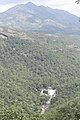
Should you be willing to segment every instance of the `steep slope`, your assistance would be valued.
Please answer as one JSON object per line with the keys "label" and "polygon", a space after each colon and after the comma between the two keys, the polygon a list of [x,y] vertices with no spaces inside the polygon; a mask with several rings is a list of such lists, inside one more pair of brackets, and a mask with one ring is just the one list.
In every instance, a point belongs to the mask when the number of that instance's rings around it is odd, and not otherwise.
{"label": "steep slope", "polygon": [[76,34],[80,33],[80,24],[77,16],[71,14],[63,10],[52,9],[48,7],[41,6],[37,6],[34,4],[30,2],[29,3],[22,5],[24,4],[18,5],[16,6],[3,13],[0,14],[0,25],[14,28],[21,30],[27,31],[30,30],[51,32],[64,33],[78,33]]}
{"label": "steep slope", "polygon": [[51,104],[50,108],[62,104],[67,101],[72,99],[73,98],[80,97],[80,46],[80,36],[65,36],[49,34],[33,33],[24,33],[25,36],[23,38],[21,37],[23,33],[24,32],[17,32],[13,37],[13,31],[11,36],[6,29],[6,33],[5,30],[6,35],[9,35],[7,39],[3,38],[0,38],[0,101],[3,101],[5,105],[9,106],[14,104],[17,105],[22,106],[22,107],[26,112],[27,113],[31,113],[35,111],[40,113],[41,106],[46,103],[46,102],[49,98],[48,99],[46,95],[45,99],[44,96],[40,97],[40,93],[41,89],[46,88],[49,86],[53,87],[51,88],[56,88],[57,92],[57,96],[51,100]]}

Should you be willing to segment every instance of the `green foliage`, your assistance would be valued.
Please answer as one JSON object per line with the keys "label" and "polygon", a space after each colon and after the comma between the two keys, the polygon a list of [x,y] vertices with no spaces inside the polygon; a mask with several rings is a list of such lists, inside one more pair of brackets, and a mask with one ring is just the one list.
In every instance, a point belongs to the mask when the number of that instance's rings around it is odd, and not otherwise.
{"label": "green foliage", "polygon": [[26,120],[25,117],[25,116],[22,109],[19,107],[12,106],[8,108],[3,109],[5,110],[0,114],[0,120]]}
{"label": "green foliage", "polygon": [[24,39],[20,39],[22,38],[13,36],[15,37],[10,36],[6,39],[0,38],[0,100],[3,101],[5,106],[11,106],[15,104],[15,105],[19,106],[24,110],[26,114],[31,114],[35,112],[40,114],[40,110],[42,103],[42,102],[46,101],[44,97],[40,98],[40,92],[42,88],[46,88],[50,86],[57,89],[57,94],[56,98],[53,98],[51,102],[51,106],[50,107],[51,109],[57,107],[61,104],[61,105],[70,100],[77,97],[80,97],[80,36],[56,35],[51,34],[35,33],[25,33],[27,37]]}
{"label": "green foliage", "polygon": [[43,115],[37,114],[39,113],[34,113],[30,115],[23,114],[25,113],[23,112],[22,108],[15,106],[7,107],[3,107],[5,108],[1,114],[0,115],[0,120],[79,120],[80,118],[80,98],[76,98],[76,99],[71,100],[66,103],[62,104],[64,105],[59,105],[56,107],[52,108],[52,110],[45,112],[47,113]]}
{"label": "green foliage", "polygon": [[62,105],[59,105],[59,106],[55,108],[46,115],[46,119],[49,120],[79,120],[80,118],[80,101],[79,103],[80,97],[79,99],[75,99],[71,101],[69,101],[69,102]]}

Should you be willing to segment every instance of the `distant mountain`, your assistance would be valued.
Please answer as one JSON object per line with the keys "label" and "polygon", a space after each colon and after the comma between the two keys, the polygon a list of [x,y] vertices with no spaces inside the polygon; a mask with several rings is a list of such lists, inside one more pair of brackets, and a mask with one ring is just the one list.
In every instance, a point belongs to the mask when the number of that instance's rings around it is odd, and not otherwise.
{"label": "distant mountain", "polygon": [[37,31],[52,32],[56,33],[54,32],[61,33],[76,33],[76,34],[80,33],[80,26],[79,19],[78,17],[74,15],[69,13],[69,12],[62,10],[54,9],[47,7],[45,7],[41,5],[42,6],[37,6],[34,4],[30,2],[26,4],[21,4],[14,7],[6,11],[7,12],[0,13],[0,26],[5,26],[11,28],[13,28],[19,30],[30,31],[28,30]]}

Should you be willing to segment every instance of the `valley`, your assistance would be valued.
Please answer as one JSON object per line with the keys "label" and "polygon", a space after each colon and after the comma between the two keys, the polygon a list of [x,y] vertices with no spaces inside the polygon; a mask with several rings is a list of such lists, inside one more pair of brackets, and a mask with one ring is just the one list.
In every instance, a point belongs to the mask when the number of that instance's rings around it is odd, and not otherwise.
{"label": "valley", "polygon": [[64,10],[54,9],[42,5],[38,6],[31,2],[26,3],[28,4],[20,4],[15,6],[0,14],[0,120],[80,120],[80,28],[79,17],[76,16]]}
{"label": "valley", "polygon": [[[51,99],[51,104],[49,109],[53,107],[54,108],[60,104],[62,104],[66,102],[64,101],[68,101],[79,96],[80,86],[79,88],[80,80],[79,82],[80,74],[80,66],[79,61],[80,63],[80,57],[78,49],[80,49],[80,36],[76,35],[77,36],[67,35],[58,35],[42,33],[28,32],[29,33],[24,33],[27,37],[24,39],[12,35],[7,38],[9,39],[6,39],[0,38],[0,92],[0,99],[2,102],[3,100],[5,105],[11,105],[15,104],[21,106],[25,111],[29,113],[29,114],[34,112],[33,111],[39,112],[40,110],[40,106],[44,104],[45,99],[48,100],[47,95],[46,97],[42,96],[42,97],[39,96],[41,89],[51,86],[52,88],[56,88],[58,92],[56,97]],[[36,92],[35,88],[36,89],[38,90]]]}

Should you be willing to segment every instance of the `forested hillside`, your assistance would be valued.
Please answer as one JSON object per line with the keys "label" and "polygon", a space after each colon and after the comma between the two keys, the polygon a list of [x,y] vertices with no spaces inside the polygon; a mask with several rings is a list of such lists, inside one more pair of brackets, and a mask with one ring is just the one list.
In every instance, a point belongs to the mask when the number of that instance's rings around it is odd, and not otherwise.
{"label": "forested hillside", "polygon": [[[0,114],[1,120],[13,120],[17,119],[18,120],[29,119],[33,120],[37,119],[39,120],[44,119],[51,120],[49,119],[58,120],[62,120],[64,117],[64,120],[69,120],[70,118],[74,118],[72,114],[74,113],[75,119],[72,120],[80,120],[75,116],[80,116],[79,108],[80,88],[80,36],[68,35],[51,34],[41,33],[32,32],[24,33],[20,32],[13,35],[13,34],[5,32],[7,36],[8,33],[8,38],[3,38],[0,34],[0,102],[1,100],[0,109],[1,109]],[[48,86],[52,86],[51,87],[56,89],[57,90],[56,97],[52,99],[51,104],[49,108],[46,112],[44,116],[40,116],[41,108],[41,106],[47,98],[43,97],[40,96],[40,92],[42,88],[47,88]],[[12,114],[15,119],[10,118]],[[23,38],[22,38],[21,34],[24,34]],[[64,116],[65,112],[66,110],[66,116]],[[17,114],[18,112],[18,118],[16,118]],[[28,118],[30,114],[31,118]],[[70,113],[71,117],[68,115]]]}

